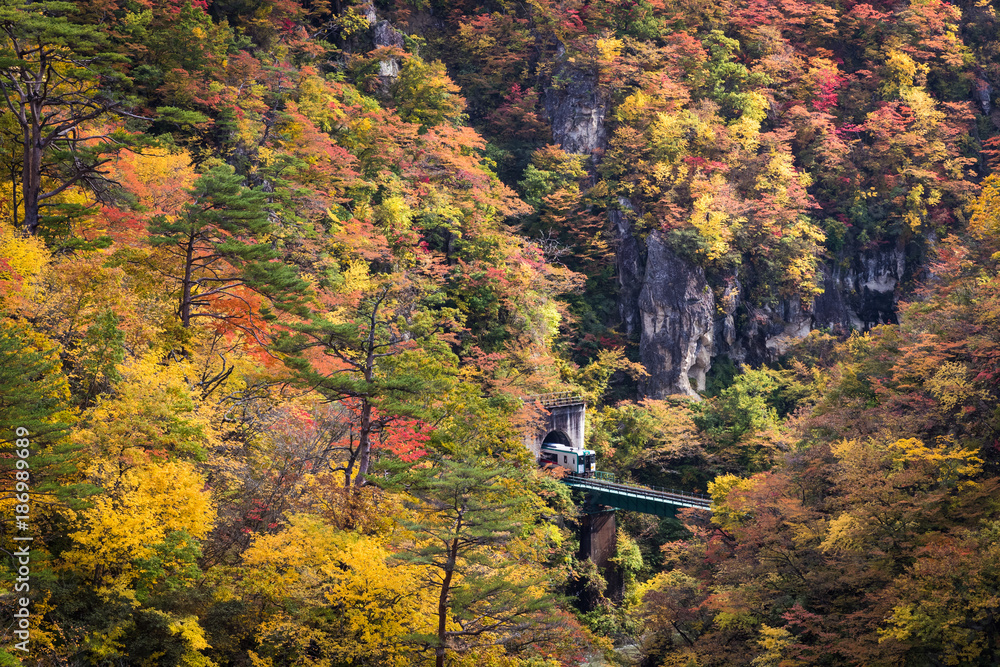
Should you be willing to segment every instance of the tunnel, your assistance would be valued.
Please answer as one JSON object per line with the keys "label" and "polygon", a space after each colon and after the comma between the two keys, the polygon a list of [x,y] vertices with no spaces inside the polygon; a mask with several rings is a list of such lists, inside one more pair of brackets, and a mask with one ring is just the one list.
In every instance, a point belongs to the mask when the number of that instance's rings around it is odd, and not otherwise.
{"label": "tunnel", "polygon": [[542,442],[543,445],[548,444],[557,444],[572,447],[572,443],[569,437],[561,431],[557,430],[553,430],[546,435]]}

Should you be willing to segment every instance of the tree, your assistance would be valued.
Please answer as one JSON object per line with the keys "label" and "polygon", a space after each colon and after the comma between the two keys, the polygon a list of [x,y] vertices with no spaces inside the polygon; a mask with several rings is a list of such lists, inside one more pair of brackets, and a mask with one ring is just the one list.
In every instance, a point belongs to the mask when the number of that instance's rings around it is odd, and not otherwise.
{"label": "tree", "polygon": [[190,193],[192,199],[177,217],[156,216],[149,227],[151,245],[161,247],[179,260],[177,268],[165,272],[170,279],[180,284],[178,313],[183,327],[190,327],[193,318],[209,318],[230,323],[254,335],[260,323],[253,321],[259,306],[251,300],[253,294],[265,297],[288,308],[299,299],[294,294],[304,292],[306,283],[296,275],[292,267],[275,261],[278,255],[268,238],[272,228],[265,205],[265,193],[246,188],[230,166],[220,165],[211,168],[198,179]]}
{"label": "tree", "polygon": [[[19,462],[26,457],[16,457],[14,452],[28,450],[27,463],[33,492],[71,505],[93,492],[94,487],[74,481],[81,449],[64,438],[75,418],[69,406],[69,385],[59,363],[57,348],[42,336],[21,325],[5,321],[0,323],[0,444],[0,484],[3,488],[2,502],[14,502],[15,478],[23,482],[24,470]],[[12,511],[4,515],[10,520],[15,515]]]}
{"label": "tree", "polygon": [[664,486],[677,486],[678,482],[686,488],[693,486],[704,488],[706,451],[693,419],[697,415],[694,402],[686,397],[672,397],[666,400],[645,399],[638,403],[623,401],[614,406],[609,406],[594,415],[589,441],[602,457],[602,470],[617,468],[620,472],[630,471],[644,482]]}
{"label": "tree", "polygon": [[451,81],[446,72],[445,67],[442,62],[427,63],[418,57],[410,57],[405,62],[398,78],[393,85],[393,95],[398,104],[397,112],[404,121],[420,124],[422,129],[448,122],[458,124],[462,118],[466,101],[458,94],[460,89]]}
{"label": "tree", "polygon": [[20,204],[24,212],[24,230],[30,234],[36,234],[42,221],[42,210],[55,204],[57,196],[76,185],[96,186],[102,179],[101,167],[112,160],[111,153],[127,140],[123,131],[90,131],[101,119],[114,112],[122,112],[123,100],[110,93],[110,83],[122,77],[110,67],[119,58],[103,51],[107,38],[98,28],[73,23],[67,16],[77,10],[71,2],[22,2],[18,0],[4,0],[0,5],[0,92],[19,129],[22,155]]}
{"label": "tree", "polygon": [[523,539],[530,536],[529,522],[533,517],[533,499],[514,469],[473,465],[443,458],[436,466],[419,471],[409,491],[414,499],[409,505],[417,520],[402,522],[413,534],[413,540],[396,556],[404,561],[425,566],[423,586],[432,592],[437,601],[434,634],[412,636],[412,640],[426,651],[433,651],[436,667],[443,667],[449,654],[465,654],[484,647],[525,645],[533,641],[553,601],[545,583],[520,562],[517,551],[524,548]]}
{"label": "tree", "polygon": [[81,660],[111,660],[133,664],[184,665],[209,665],[201,652],[209,647],[197,615],[192,613],[196,587],[203,574],[198,566],[201,542],[211,530],[215,512],[205,480],[192,463],[152,458],[137,465],[127,465],[122,459],[97,459],[89,470],[89,478],[105,487],[107,493],[93,499],[92,506],[69,518],[75,525],[58,554],[59,581],[52,589],[55,607],[40,626],[54,638],[53,647],[57,653],[66,652]]}
{"label": "tree", "polygon": [[377,436],[395,419],[401,416],[421,416],[433,396],[450,381],[454,357],[437,335],[449,320],[426,309],[427,301],[436,297],[404,274],[380,277],[363,292],[337,296],[327,294],[326,312],[314,313],[308,321],[292,326],[293,333],[280,333],[275,345],[299,384],[316,391],[329,402],[344,402],[356,415],[346,439],[346,458],[337,469],[344,472],[346,486],[362,486],[371,463],[371,452]]}
{"label": "tree", "polygon": [[921,664],[927,654],[936,655],[942,663],[976,665],[997,664],[1000,659],[1000,648],[996,639],[1000,630],[995,609],[995,592],[1000,581],[1000,522],[991,520],[983,522],[980,529],[956,531],[955,537],[942,538],[920,550],[913,566],[893,582],[886,595],[896,602],[884,628],[879,630],[880,637],[896,639],[910,644],[911,664]]}
{"label": "tree", "polygon": [[379,665],[397,667],[414,664],[406,656],[405,636],[424,623],[425,612],[434,602],[418,588],[419,568],[413,565],[401,565],[390,560],[391,551],[383,537],[338,530],[311,514],[294,514],[289,517],[288,524],[279,534],[258,536],[246,553],[242,569],[244,598],[248,602],[262,601],[261,621],[256,630],[256,653],[273,665],[323,664],[332,665]]}
{"label": "tree", "polygon": [[748,369],[734,379],[733,384],[700,407],[700,413],[694,418],[694,422],[715,446],[718,452],[739,469],[748,469],[755,471],[768,468],[774,455],[772,440],[780,421],[774,406],[780,387],[773,371]]}

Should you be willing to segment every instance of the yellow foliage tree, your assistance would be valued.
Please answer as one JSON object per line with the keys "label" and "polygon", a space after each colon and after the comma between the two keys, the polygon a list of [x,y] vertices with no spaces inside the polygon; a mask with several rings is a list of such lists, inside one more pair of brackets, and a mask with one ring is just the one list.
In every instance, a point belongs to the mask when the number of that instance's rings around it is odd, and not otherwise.
{"label": "yellow foliage tree", "polygon": [[972,206],[972,215],[969,221],[968,230],[971,235],[993,253],[993,260],[1000,259],[1000,176],[993,174],[983,180],[981,194]]}
{"label": "yellow foliage tree", "polygon": [[134,599],[132,586],[143,573],[137,563],[155,556],[157,545],[163,544],[172,533],[185,533],[189,539],[200,540],[207,536],[214,523],[215,510],[209,494],[204,488],[204,480],[191,463],[180,461],[160,461],[123,469],[121,459],[97,460],[88,472],[91,479],[105,488],[106,494],[93,501],[91,507],[72,516],[82,528],[69,534],[74,546],[62,554],[63,566],[91,578],[96,588],[106,596],[119,595]]}
{"label": "yellow foliage tree", "polygon": [[90,446],[96,454],[132,464],[144,461],[149,454],[193,457],[204,460],[207,450],[217,444],[217,435],[213,425],[210,407],[200,400],[197,392],[188,385],[196,370],[191,363],[161,365],[151,354],[123,366],[121,370],[122,379],[114,395],[101,398],[84,416],[88,426],[74,434],[76,441]]}
{"label": "yellow foliage tree", "polygon": [[16,309],[26,305],[39,303],[45,294],[39,280],[50,260],[50,254],[42,240],[22,234],[17,230],[3,223],[0,227],[0,305],[10,309]]}
{"label": "yellow foliage tree", "polygon": [[740,497],[741,493],[752,490],[759,482],[759,476],[748,478],[741,478],[732,474],[719,475],[714,481],[708,483],[708,491],[712,498],[713,515],[710,521],[728,531],[743,524],[750,516],[749,510],[743,508],[745,504]]}
{"label": "yellow foliage tree", "polygon": [[412,664],[407,656],[406,637],[423,629],[421,619],[429,618],[433,600],[419,587],[422,567],[397,563],[390,566],[386,560],[391,553],[379,538],[335,530],[315,516],[300,514],[290,517],[289,524],[280,534],[259,537],[245,554],[243,587],[248,595],[259,596],[269,602],[270,613],[258,629],[256,655],[258,665],[272,665],[274,657],[282,656],[282,664],[328,664],[331,659],[353,664],[378,664],[392,667]]}

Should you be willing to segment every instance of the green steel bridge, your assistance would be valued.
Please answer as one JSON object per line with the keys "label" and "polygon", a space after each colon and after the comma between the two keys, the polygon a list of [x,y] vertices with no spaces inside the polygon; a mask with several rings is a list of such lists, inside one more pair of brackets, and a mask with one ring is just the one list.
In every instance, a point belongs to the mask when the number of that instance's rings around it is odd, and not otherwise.
{"label": "green steel bridge", "polygon": [[586,509],[600,506],[644,513],[664,517],[674,517],[678,508],[691,508],[711,511],[711,499],[706,496],[647,486],[617,482],[612,474],[603,472],[596,472],[592,478],[570,473],[561,480],[572,488],[584,491],[587,495]]}

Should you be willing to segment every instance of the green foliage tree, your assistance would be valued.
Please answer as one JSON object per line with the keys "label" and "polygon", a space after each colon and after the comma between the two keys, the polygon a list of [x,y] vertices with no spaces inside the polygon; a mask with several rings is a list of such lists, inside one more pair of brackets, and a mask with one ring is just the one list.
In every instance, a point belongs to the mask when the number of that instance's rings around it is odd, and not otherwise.
{"label": "green foliage tree", "polygon": [[30,234],[36,234],[42,221],[42,209],[56,205],[57,196],[74,186],[86,185],[99,189],[102,179],[101,167],[113,159],[113,154],[129,140],[121,130],[104,131],[91,129],[113,112],[124,112],[125,100],[114,92],[123,78],[112,66],[121,59],[110,53],[106,34],[95,26],[76,23],[69,18],[78,8],[71,2],[5,0],[0,6],[0,87],[5,105],[20,130],[21,173],[20,178],[21,199],[13,208],[23,207],[23,229]]}
{"label": "green foliage tree", "polygon": [[[94,491],[94,487],[75,478],[81,455],[80,447],[70,442],[66,437],[75,419],[69,403],[69,384],[61,369],[56,346],[23,325],[9,322],[0,322],[0,442],[5,455],[1,460],[0,472],[8,499],[13,499],[16,472],[27,470],[31,489],[37,500],[45,497],[75,504]],[[14,451],[27,451],[27,457],[15,456]],[[25,459],[28,468],[21,468],[16,462]],[[3,519],[6,524],[14,519],[9,512]]]}
{"label": "green foliage tree", "polygon": [[772,372],[767,369],[755,370],[747,369],[735,378],[733,384],[705,403],[699,414],[694,417],[694,422],[712,442],[717,450],[725,455],[738,469],[758,471],[770,466],[772,453],[758,437],[774,430],[780,425],[778,415],[774,405],[779,385]]}
{"label": "green foliage tree", "polygon": [[55,347],[39,336],[34,335],[22,325],[5,322],[0,329],[0,352],[3,362],[0,366],[0,416],[3,421],[4,446],[12,446],[16,437],[13,432],[18,426],[28,431],[32,439],[39,443],[53,440],[70,426],[65,402],[68,398],[68,384],[61,370]]}
{"label": "green foliage tree", "polygon": [[544,626],[544,614],[551,609],[554,600],[545,581],[519,562],[517,549],[533,518],[535,500],[524,486],[524,479],[511,469],[484,466],[443,459],[431,467],[414,472],[408,492],[414,499],[408,503],[416,518],[402,523],[414,536],[396,558],[426,567],[427,575],[423,583],[437,601],[434,634],[412,636],[412,641],[433,655],[436,667],[444,667],[450,656],[460,656],[478,648],[492,646],[518,647],[529,644]]}
{"label": "green foliage tree", "polygon": [[403,415],[415,417],[426,416],[435,398],[451,383],[456,359],[443,340],[437,336],[450,319],[428,309],[426,305],[441,296],[425,293],[426,287],[401,275],[383,277],[364,292],[328,302],[329,311],[313,313],[308,320],[292,325],[277,337],[274,346],[293,373],[297,384],[317,392],[328,402],[344,402],[357,416],[347,437],[346,458],[337,469],[344,471],[345,486],[363,486],[370,467],[376,436],[392,421]]}
{"label": "green foliage tree", "polygon": [[110,390],[116,382],[122,380],[117,366],[125,360],[125,336],[120,327],[119,319],[111,310],[105,310],[96,317],[94,323],[87,329],[77,347],[76,353],[80,358],[80,367],[79,372],[83,405],[89,404],[101,393]]}
{"label": "green foliage tree", "polygon": [[229,166],[219,165],[211,168],[200,177],[190,192],[191,199],[177,217],[157,216],[149,226],[151,246],[162,248],[177,260],[175,267],[164,268],[165,275],[180,286],[178,313],[182,326],[188,328],[196,317],[225,321],[253,334],[260,324],[259,306],[249,300],[251,294],[265,297],[283,308],[291,307],[300,300],[306,284],[289,265],[281,263],[269,237],[273,229],[266,206],[266,193],[244,187],[242,178]]}
{"label": "green foliage tree", "polygon": [[686,398],[673,398],[662,400],[646,399],[638,403],[624,402],[605,407],[592,416],[589,442],[602,456],[602,469],[610,470],[616,468],[620,473],[629,474],[645,482],[665,487],[702,488],[708,475],[704,437],[695,425],[698,407],[696,403]]}

